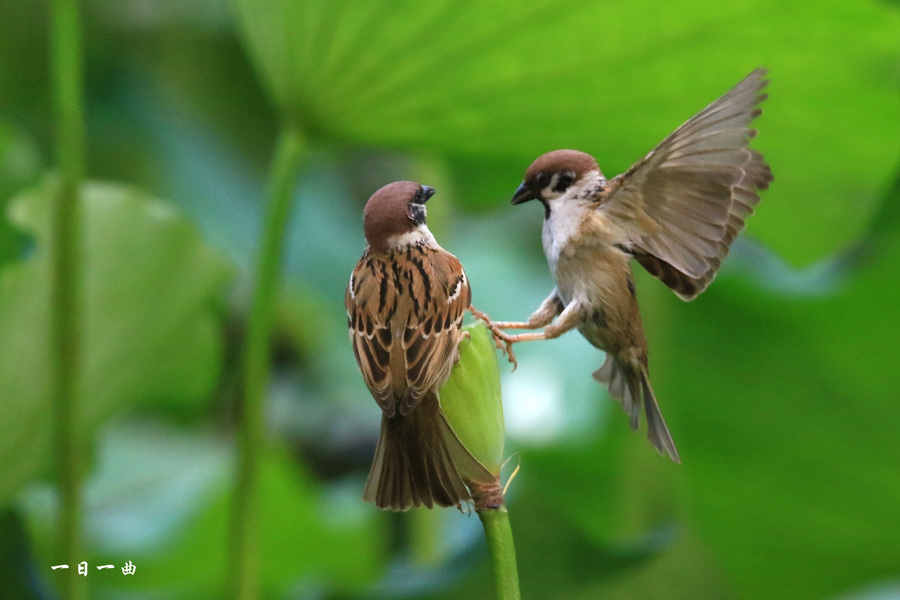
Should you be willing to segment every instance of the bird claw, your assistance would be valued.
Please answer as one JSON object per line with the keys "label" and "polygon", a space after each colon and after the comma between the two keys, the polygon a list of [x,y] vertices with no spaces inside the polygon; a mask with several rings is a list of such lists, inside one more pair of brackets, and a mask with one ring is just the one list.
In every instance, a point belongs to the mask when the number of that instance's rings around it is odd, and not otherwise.
{"label": "bird claw", "polygon": [[514,341],[511,336],[499,330],[489,326],[494,341],[497,348],[502,350],[507,357],[509,362],[513,365],[513,372],[517,369],[517,360],[512,347]]}
{"label": "bird claw", "polygon": [[512,346],[515,341],[512,336],[504,332],[491,320],[489,316],[471,306],[469,311],[478,319],[484,322],[491,334],[496,347],[502,351],[506,355],[508,360],[513,366],[513,372],[517,369],[517,361]]}

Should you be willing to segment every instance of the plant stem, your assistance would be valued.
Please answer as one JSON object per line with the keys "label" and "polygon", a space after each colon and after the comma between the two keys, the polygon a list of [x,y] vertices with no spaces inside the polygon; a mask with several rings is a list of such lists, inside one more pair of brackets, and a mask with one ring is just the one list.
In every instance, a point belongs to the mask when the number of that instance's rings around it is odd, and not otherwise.
{"label": "plant stem", "polygon": [[269,174],[265,223],[257,265],[256,278],[243,355],[243,400],[240,424],[238,468],[232,525],[231,556],[234,596],[240,600],[253,600],[259,596],[259,467],[265,442],[264,419],[264,400],[270,367],[269,340],[273,322],[278,281],[282,259],[284,234],[290,213],[297,172],[304,154],[304,140],[298,129],[286,126],[280,136]]}
{"label": "plant stem", "polygon": [[79,396],[81,275],[79,271],[81,262],[79,193],[84,173],[84,148],[85,142],[82,89],[82,46],[78,0],[54,0],[52,7],[52,70],[54,90],[54,113],[59,181],[52,226],[50,347],[52,371],[51,388],[55,468],[60,492],[59,543],[61,559],[71,567],[70,575],[63,578],[62,597],[67,600],[79,600],[86,597],[85,578],[75,575],[76,564],[82,560],[81,522],[82,508],[81,476],[83,471],[81,445],[77,437],[77,401]]}
{"label": "plant stem", "polygon": [[492,569],[494,574],[496,591],[498,600],[519,600],[520,596],[518,572],[513,537],[506,506],[501,502],[498,506],[478,508],[479,501],[476,497],[476,509],[483,525],[492,563]]}

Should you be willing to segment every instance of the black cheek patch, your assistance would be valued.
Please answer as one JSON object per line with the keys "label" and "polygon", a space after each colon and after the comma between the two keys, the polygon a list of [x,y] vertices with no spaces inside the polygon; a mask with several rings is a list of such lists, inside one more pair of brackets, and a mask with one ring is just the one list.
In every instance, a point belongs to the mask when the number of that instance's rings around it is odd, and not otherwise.
{"label": "black cheek patch", "polygon": [[409,204],[409,216],[411,220],[415,223],[419,225],[426,223],[426,210],[423,204]]}
{"label": "black cheek patch", "polygon": [[552,190],[557,193],[562,193],[572,184],[574,180],[573,176],[567,173],[559,174]]}

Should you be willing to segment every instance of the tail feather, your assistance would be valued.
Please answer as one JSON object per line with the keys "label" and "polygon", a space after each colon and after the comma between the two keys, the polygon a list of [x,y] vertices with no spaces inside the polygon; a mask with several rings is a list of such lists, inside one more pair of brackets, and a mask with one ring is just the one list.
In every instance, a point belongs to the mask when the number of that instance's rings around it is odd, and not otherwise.
{"label": "tail feather", "polygon": [[621,401],[625,412],[629,415],[631,428],[636,430],[639,426],[641,405],[643,404],[647,422],[647,436],[652,445],[662,454],[666,454],[672,460],[677,463],[681,462],[677,449],[669,431],[651,387],[647,370],[643,367],[637,371],[617,361],[612,354],[607,354],[605,362],[593,375],[596,380],[607,385],[612,396]]}
{"label": "tail feather", "polygon": [[378,508],[401,511],[414,507],[455,506],[472,498],[466,483],[473,481],[485,483],[494,481],[494,476],[472,456],[456,435],[441,409],[436,396],[427,396],[406,417],[399,414],[392,417],[383,416],[380,436],[363,495],[365,501],[374,502]]}
{"label": "tail feather", "polygon": [[659,452],[667,454],[673,461],[680,464],[680,458],[677,449],[669,431],[651,387],[647,372],[643,369],[641,377],[641,385],[643,389],[644,405],[648,426],[648,439]]}

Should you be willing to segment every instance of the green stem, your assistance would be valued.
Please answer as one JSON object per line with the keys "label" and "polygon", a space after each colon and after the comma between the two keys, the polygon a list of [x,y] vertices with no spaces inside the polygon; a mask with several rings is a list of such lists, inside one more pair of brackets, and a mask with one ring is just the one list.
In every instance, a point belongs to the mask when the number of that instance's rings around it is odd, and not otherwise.
{"label": "green stem", "polygon": [[52,55],[54,88],[54,116],[56,131],[56,149],[60,178],[52,227],[50,344],[52,368],[51,387],[55,466],[60,494],[60,522],[59,527],[61,559],[71,567],[63,579],[62,597],[67,600],[79,600],[86,597],[85,579],[74,574],[77,563],[83,560],[81,534],[82,497],[81,486],[83,459],[76,433],[79,363],[81,278],[80,273],[80,225],[79,192],[84,174],[84,148],[85,142],[82,89],[82,46],[78,0],[54,0],[52,7]]}
{"label": "green stem", "polygon": [[487,543],[491,557],[497,595],[498,600],[520,600],[519,582],[513,537],[507,510],[505,504],[501,504],[497,507],[480,509],[478,513],[484,528]]}
{"label": "green stem", "polygon": [[290,212],[297,173],[304,154],[304,138],[297,129],[286,127],[281,134],[269,174],[265,223],[257,265],[255,284],[243,356],[243,401],[239,435],[239,451],[231,546],[231,560],[234,596],[240,600],[252,600],[259,596],[259,467],[265,442],[264,419],[264,400],[270,367],[269,340],[273,322],[285,231]]}

